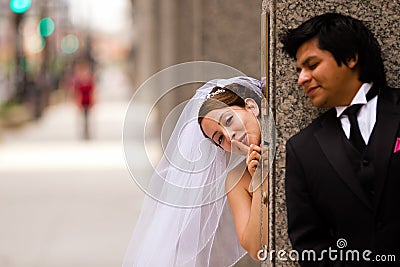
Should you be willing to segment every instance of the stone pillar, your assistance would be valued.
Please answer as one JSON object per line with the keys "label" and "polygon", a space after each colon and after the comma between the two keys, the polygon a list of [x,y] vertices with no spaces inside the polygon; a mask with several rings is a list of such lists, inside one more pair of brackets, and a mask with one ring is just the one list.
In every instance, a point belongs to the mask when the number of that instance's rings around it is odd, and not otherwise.
{"label": "stone pillar", "polygon": [[134,84],[135,88],[139,87],[144,81],[159,70],[160,62],[158,54],[159,34],[159,8],[157,0],[140,0],[134,1],[135,15],[134,19],[137,33],[135,38],[134,79]]}
{"label": "stone pillar", "polygon": [[[271,107],[275,116],[277,135],[277,152],[275,158],[273,174],[270,182],[274,185],[271,214],[271,219],[269,224],[271,249],[278,251],[282,249],[289,251],[291,247],[287,233],[287,223],[284,186],[285,168],[285,144],[288,139],[310,123],[322,111],[312,107],[310,102],[296,84],[297,76],[293,60],[283,53],[282,46],[277,40],[279,35],[287,28],[294,28],[310,17],[327,12],[337,12],[352,16],[364,21],[376,36],[381,45],[389,86],[400,87],[400,66],[399,62],[400,42],[400,4],[398,0],[372,0],[368,1],[340,0],[315,0],[311,1],[283,0],[264,0],[263,6],[271,11],[270,24],[270,69],[270,90],[269,94]],[[274,266],[297,266],[296,263],[277,261]]]}
{"label": "stone pillar", "polygon": [[202,0],[202,43],[201,59],[206,60],[215,61],[229,65],[241,71],[247,75],[256,78],[260,78],[260,23],[261,1],[252,1],[210,0]]}

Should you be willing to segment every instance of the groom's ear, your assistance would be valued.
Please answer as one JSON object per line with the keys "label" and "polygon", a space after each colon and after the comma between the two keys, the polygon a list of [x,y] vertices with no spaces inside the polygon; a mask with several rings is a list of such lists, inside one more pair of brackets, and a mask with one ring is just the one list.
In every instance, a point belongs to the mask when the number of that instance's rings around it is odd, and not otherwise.
{"label": "groom's ear", "polygon": [[247,98],[243,101],[245,101],[245,106],[246,110],[252,111],[255,116],[255,117],[259,117],[258,116],[260,112],[259,108],[255,100],[251,98]]}

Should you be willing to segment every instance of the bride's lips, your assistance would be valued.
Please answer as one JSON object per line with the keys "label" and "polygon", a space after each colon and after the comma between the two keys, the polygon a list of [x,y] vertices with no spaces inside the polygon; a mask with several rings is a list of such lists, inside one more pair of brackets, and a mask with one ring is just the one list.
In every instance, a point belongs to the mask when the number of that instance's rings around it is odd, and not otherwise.
{"label": "bride's lips", "polygon": [[247,134],[245,134],[239,139],[238,140],[238,141],[246,145],[247,147],[248,145],[248,143]]}

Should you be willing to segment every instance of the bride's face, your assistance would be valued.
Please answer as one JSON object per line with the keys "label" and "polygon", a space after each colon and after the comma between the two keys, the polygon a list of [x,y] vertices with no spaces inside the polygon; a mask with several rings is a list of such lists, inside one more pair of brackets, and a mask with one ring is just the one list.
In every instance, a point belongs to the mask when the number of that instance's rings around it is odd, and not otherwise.
{"label": "bride's face", "polygon": [[202,120],[201,125],[204,132],[211,140],[228,152],[236,152],[234,146],[230,144],[232,140],[236,140],[248,146],[251,144],[259,145],[261,141],[261,134],[259,122],[257,118],[258,112],[258,105],[254,108],[246,106],[246,108],[235,106],[218,109],[210,111]]}

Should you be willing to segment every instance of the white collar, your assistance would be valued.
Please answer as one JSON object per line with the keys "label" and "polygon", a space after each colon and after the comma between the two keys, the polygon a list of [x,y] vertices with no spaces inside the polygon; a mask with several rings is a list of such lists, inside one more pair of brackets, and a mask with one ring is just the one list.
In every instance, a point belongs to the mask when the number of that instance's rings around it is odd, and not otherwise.
{"label": "white collar", "polygon": [[367,100],[366,96],[373,84],[374,83],[363,83],[350,104],[351,105],[345,106],[339,106],[335,107],[337,115],[337,117],[340,117],[346,108],[352,105],[357,104],[367,104],[368,101]]}

